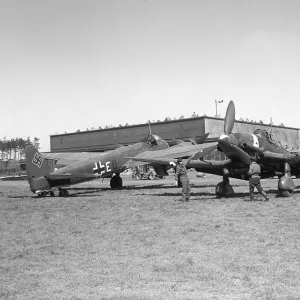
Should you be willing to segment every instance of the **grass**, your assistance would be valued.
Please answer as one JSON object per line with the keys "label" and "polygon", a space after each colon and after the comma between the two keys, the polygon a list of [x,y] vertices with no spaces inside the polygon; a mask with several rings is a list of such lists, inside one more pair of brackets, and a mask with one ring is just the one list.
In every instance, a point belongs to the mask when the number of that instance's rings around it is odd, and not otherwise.
{"label": "grass", "polygon": [[94,181],[69,188],[72,197],[66,198],[52,197],[38,198],[30,193],[27,182],[0,182],[0,299],[108,299],[112,300],[169,299],[300,299],[300,206],[297,192],[290,198],[276,198],[277,180],[263,180],[262,185],[271,197],[270,203],[244,201],[248,196],[248,182],[232,180],[237,197],[216,200],[213,188],[220,179],[212,175],[204,179],[192,179],[192,195],[190,203],[175,201],[180,199],[180,189],[176,188],[170,179],[159,181],[125,181],[125,188],[120,191],[111,191],[107,182]]}

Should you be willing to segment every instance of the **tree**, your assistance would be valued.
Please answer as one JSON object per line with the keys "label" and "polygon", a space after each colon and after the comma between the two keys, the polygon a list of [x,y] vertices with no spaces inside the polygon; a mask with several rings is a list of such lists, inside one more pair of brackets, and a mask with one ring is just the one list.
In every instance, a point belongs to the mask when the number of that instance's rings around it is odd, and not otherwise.
{"label": "tree", "polygon": [[36,137],[34,137],[32,145],[33,144],[34,145],[36,149],[40,149],[40,141],[39,143],[40,139]]}

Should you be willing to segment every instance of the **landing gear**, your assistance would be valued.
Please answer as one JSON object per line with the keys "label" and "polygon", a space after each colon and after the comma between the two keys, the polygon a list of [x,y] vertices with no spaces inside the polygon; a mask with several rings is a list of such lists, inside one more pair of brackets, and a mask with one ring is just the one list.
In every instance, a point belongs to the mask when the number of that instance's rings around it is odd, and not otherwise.
{"label": "landing gear", "polygon": [[44,191],[42,192],[37,194],[39,198],[40,197],[41,198],[42,197],[46,197],[48,194],[52,197],[56,196],[55,195],[53,191]]}
{"label": "landing gear", "polygon": [[68,197],[69,196],[69,192],[65,189],[61,188],[59,188],[59,196],[62,197]]}
{"label": "landing gear", "polygon": [[287,163],[285,163],[284,168],[285,175],[281,177],[278,181],[278,187],[279,195],[282,197],[288,197],[292,195],[295,188],[295,185],[292,179],[291,178],[291,172],[290,165]]}
{"label": "landing gear", "polygon": [[121,189],[122,187],[123,182],[121,176],[120,178],[120,173],[116,173],[111,179],[110,181],[110,185],[112,189]]}
{"label": "landing gear", "polygon": [[219,198],[224,197],[228,197],[233,195],[234,193],[234,191],[231,185],[230,186],[229,177],[225,175],[223,177],[223,181],[217,184],[215,190],[216,196]]}

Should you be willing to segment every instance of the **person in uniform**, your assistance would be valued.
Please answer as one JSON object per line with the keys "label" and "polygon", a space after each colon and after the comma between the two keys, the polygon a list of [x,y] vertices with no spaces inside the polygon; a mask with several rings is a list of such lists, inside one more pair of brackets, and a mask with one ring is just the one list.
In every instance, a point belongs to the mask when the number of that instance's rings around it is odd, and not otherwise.
{"label": "person in uniform", "polygon": [[187,174],[187,170],[181,158],[180,157],[177,161],[176,173],[175,174],[175,180],[180,181],[182,185],[182,197],[181,201],[186,202],[184,201],[189,201],[190,195],[190,188],[189,179]]}
{"label": "person in uniform", "polygon": [[249,180],[249,185],[250,201],[254,201],[254,188],[256,187],[260,194],[262,194],[266,202],[267,201],[270,199],[267,196],[266,192],[262,189],[260,182],[260,180],[261,168],[259,164],[257,164],[256,159],[255,157],[250,157],[251,161],[251,162],[248,173],[250,177]]}

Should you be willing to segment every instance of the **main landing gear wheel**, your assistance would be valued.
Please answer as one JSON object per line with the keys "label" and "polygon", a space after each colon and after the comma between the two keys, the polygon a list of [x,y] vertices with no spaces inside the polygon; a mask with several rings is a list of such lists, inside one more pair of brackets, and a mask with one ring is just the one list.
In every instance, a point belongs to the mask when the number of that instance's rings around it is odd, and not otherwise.
{"label": "main landing gear wheel", "polygon": [[65,189],[60,188],[59,191],[59,196],[62,197],[68,197],[69,196],[69,192]]}
{"label": "main landing gear wheel", "polygon": [[223,181],[218,183],[216,186],[215,191],[215,193],[218,198],[225,197],[229,197],[233,195],[234,193],[234,191],[231,185],[230,186],[229,178],[225,176],[223,177]]}
{"label": "main landing gear wheel", "polygon": [[294,192],[284,191],[280,191],[279,193],[281,197],[290,197],[293,193]]}
{"label": "main landing gear wheel", "polygon": [[118,173],[112,177],[110,181],[110,185],[112,189],[120,189],[122,188],[122,184],[123,184],[122,178],[121,178],[119,173]]}

